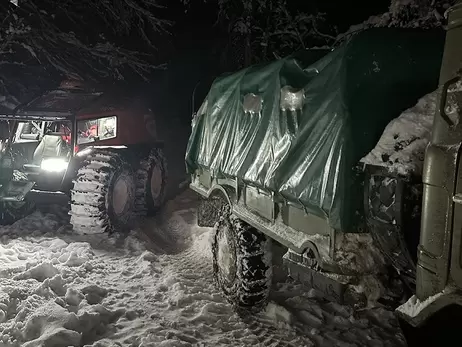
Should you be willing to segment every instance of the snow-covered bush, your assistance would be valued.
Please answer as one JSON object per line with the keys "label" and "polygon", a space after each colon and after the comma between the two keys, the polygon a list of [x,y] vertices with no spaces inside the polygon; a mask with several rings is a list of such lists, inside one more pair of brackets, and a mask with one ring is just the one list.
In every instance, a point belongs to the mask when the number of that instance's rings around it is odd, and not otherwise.
{"label": "snow-covered bush", "polygon": [[381,15],[371,17],[362,23],[350,27],[348,31],[338,36],[337,40],[337,44],[353,34],[368,28],[377,27],[390,27],[413,28],[420,28],[429,29],[443,26],[445,23],[444,13],[449,7],[454,4],[455,0],[392,0],[388,12]]}

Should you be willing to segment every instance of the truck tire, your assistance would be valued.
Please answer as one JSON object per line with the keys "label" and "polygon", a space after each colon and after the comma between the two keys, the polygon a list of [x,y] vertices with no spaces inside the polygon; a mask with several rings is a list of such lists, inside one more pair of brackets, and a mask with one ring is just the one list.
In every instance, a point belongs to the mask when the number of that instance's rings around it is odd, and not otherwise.
{"label": "truck tire", "polygon": [[142,159],[137,171],[137,175],[135,205],[136,211],[139,216],[151,216],[160,209],[164,202],[167,182],[167,164],[162,150],[157,148],[151,151],[148,157]]}
{"label": "truck tire", "polygon": [[31,214],[35,209],[35,204],[31,201],[24,200],[20,202],[2,202],[0,209],[0,225],[10,225],[23,218]]}
{"label": "truck tire", "polygon": [[272,281],[271,240],[265,235],[239,219],[224,212],[215,227],[212,244],[213,260],[213,273],[216,284],[222,291],[227,299],[240,314],[253,313],[260,311],[266,306]]}
{"label": "truck tire", "polygon": [[366,222],[375,244],[382,252],[396,271],[404,284],[411,292],[415,292],[415,284],[417,252],[420,228],[420,208],[422,201],[422,184],[413,182],[411,178],[406,179],[389,173],[382,168],[369,167],[365,180],[367,184],[365,192],[365,200]]}
{"label": "truck tire", "polygon": [[135,176],[128,162],[118,153],[105,150],[96,150],[89,155],[83,166],[79,169],[71,191],[71,221],[74,231],[80,234],[96,234],[115,231],[128,231],[135,221],[135,191],[136,187]]}

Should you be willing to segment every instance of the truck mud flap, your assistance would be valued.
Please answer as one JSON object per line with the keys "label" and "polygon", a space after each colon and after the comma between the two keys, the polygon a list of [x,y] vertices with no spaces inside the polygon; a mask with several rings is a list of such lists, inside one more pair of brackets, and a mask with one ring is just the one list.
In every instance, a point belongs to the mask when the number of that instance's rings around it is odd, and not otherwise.
{"label": "truck mud flap", "polygon": [[402,177],[389,171],[383,167],[367,165],[365,169],[364,194],[364,203],[366,219],[369,230],[377,247],[382,251],[408,288],[413,291],[415,289],[416,255],[420,232],[420,221],[423,185],[420,178],[412,177]]}
{"label": "truck mud flap", "polygon": [[322,295],[324,299],[342,304],[350,305],[358,308],[365,307],[367,303],[366,297],[361,293],[357,293],[353,286],[358,285],[358,278],[354,276],[343,275],[326,272],[321,270],[315,266],[308,264],[302,260],[300,255],[289,250],[283,257],[283,261],[289,271],[290,277],[308,287],[314,289]]}

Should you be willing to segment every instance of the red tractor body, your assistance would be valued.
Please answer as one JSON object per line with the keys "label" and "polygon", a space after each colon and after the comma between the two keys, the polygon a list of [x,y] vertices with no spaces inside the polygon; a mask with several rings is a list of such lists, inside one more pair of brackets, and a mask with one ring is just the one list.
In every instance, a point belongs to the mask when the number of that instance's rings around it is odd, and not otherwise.
{"label": "red tractor body", "polygon": [[[9,130],[9,138],[4,140],[3,155],[0,159],[3,182],[0,191],[0,201],[3,205],[3,212],[14,210],[11,203],[23,202],[30,189],[42,191],[62,191],[71,195],[71,221],[83,233],[96,233],[131,225],[131,215],[146,215],[159,207],[165,191],[166,167],[161,144],[157,139],[155,120],[151,111],[139,98],[128,97],[121,91],[99,91],[71,83],[63,83],[58,89],[50,91],[18,107],[10,114],[0,115],[0,120],[5,121]],[[20,176],[20,181],[13,179]]]}

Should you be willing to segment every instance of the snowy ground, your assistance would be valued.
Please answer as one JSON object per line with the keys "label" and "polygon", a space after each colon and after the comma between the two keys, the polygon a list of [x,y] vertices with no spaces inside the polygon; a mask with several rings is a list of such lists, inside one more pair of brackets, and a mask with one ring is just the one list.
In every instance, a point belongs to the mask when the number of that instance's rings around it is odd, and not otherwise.
{"label": "snowy ground", "polygon": [[350,308],[323,301],[314,293],[288,282],[277,285],[272,296],[272,301],[265,313],[247,321],[239,319],[214,286],[211,277],[211,266],[209,244],[210,230],[194,226],[194,196],[187,191],[168,205],[161,218],[151,220],[139,231],[135,231],[126,237],[120,235],[109,238],[104,236],[80,237],[71,234],[68,224],[67,210],[58,206],[43,206],[41,210],[9,227],[0,228],[0,346],[49,347],[86,346],[273,346],[405,346],[393,314],[382,309],[368,310],[354,313]]}

